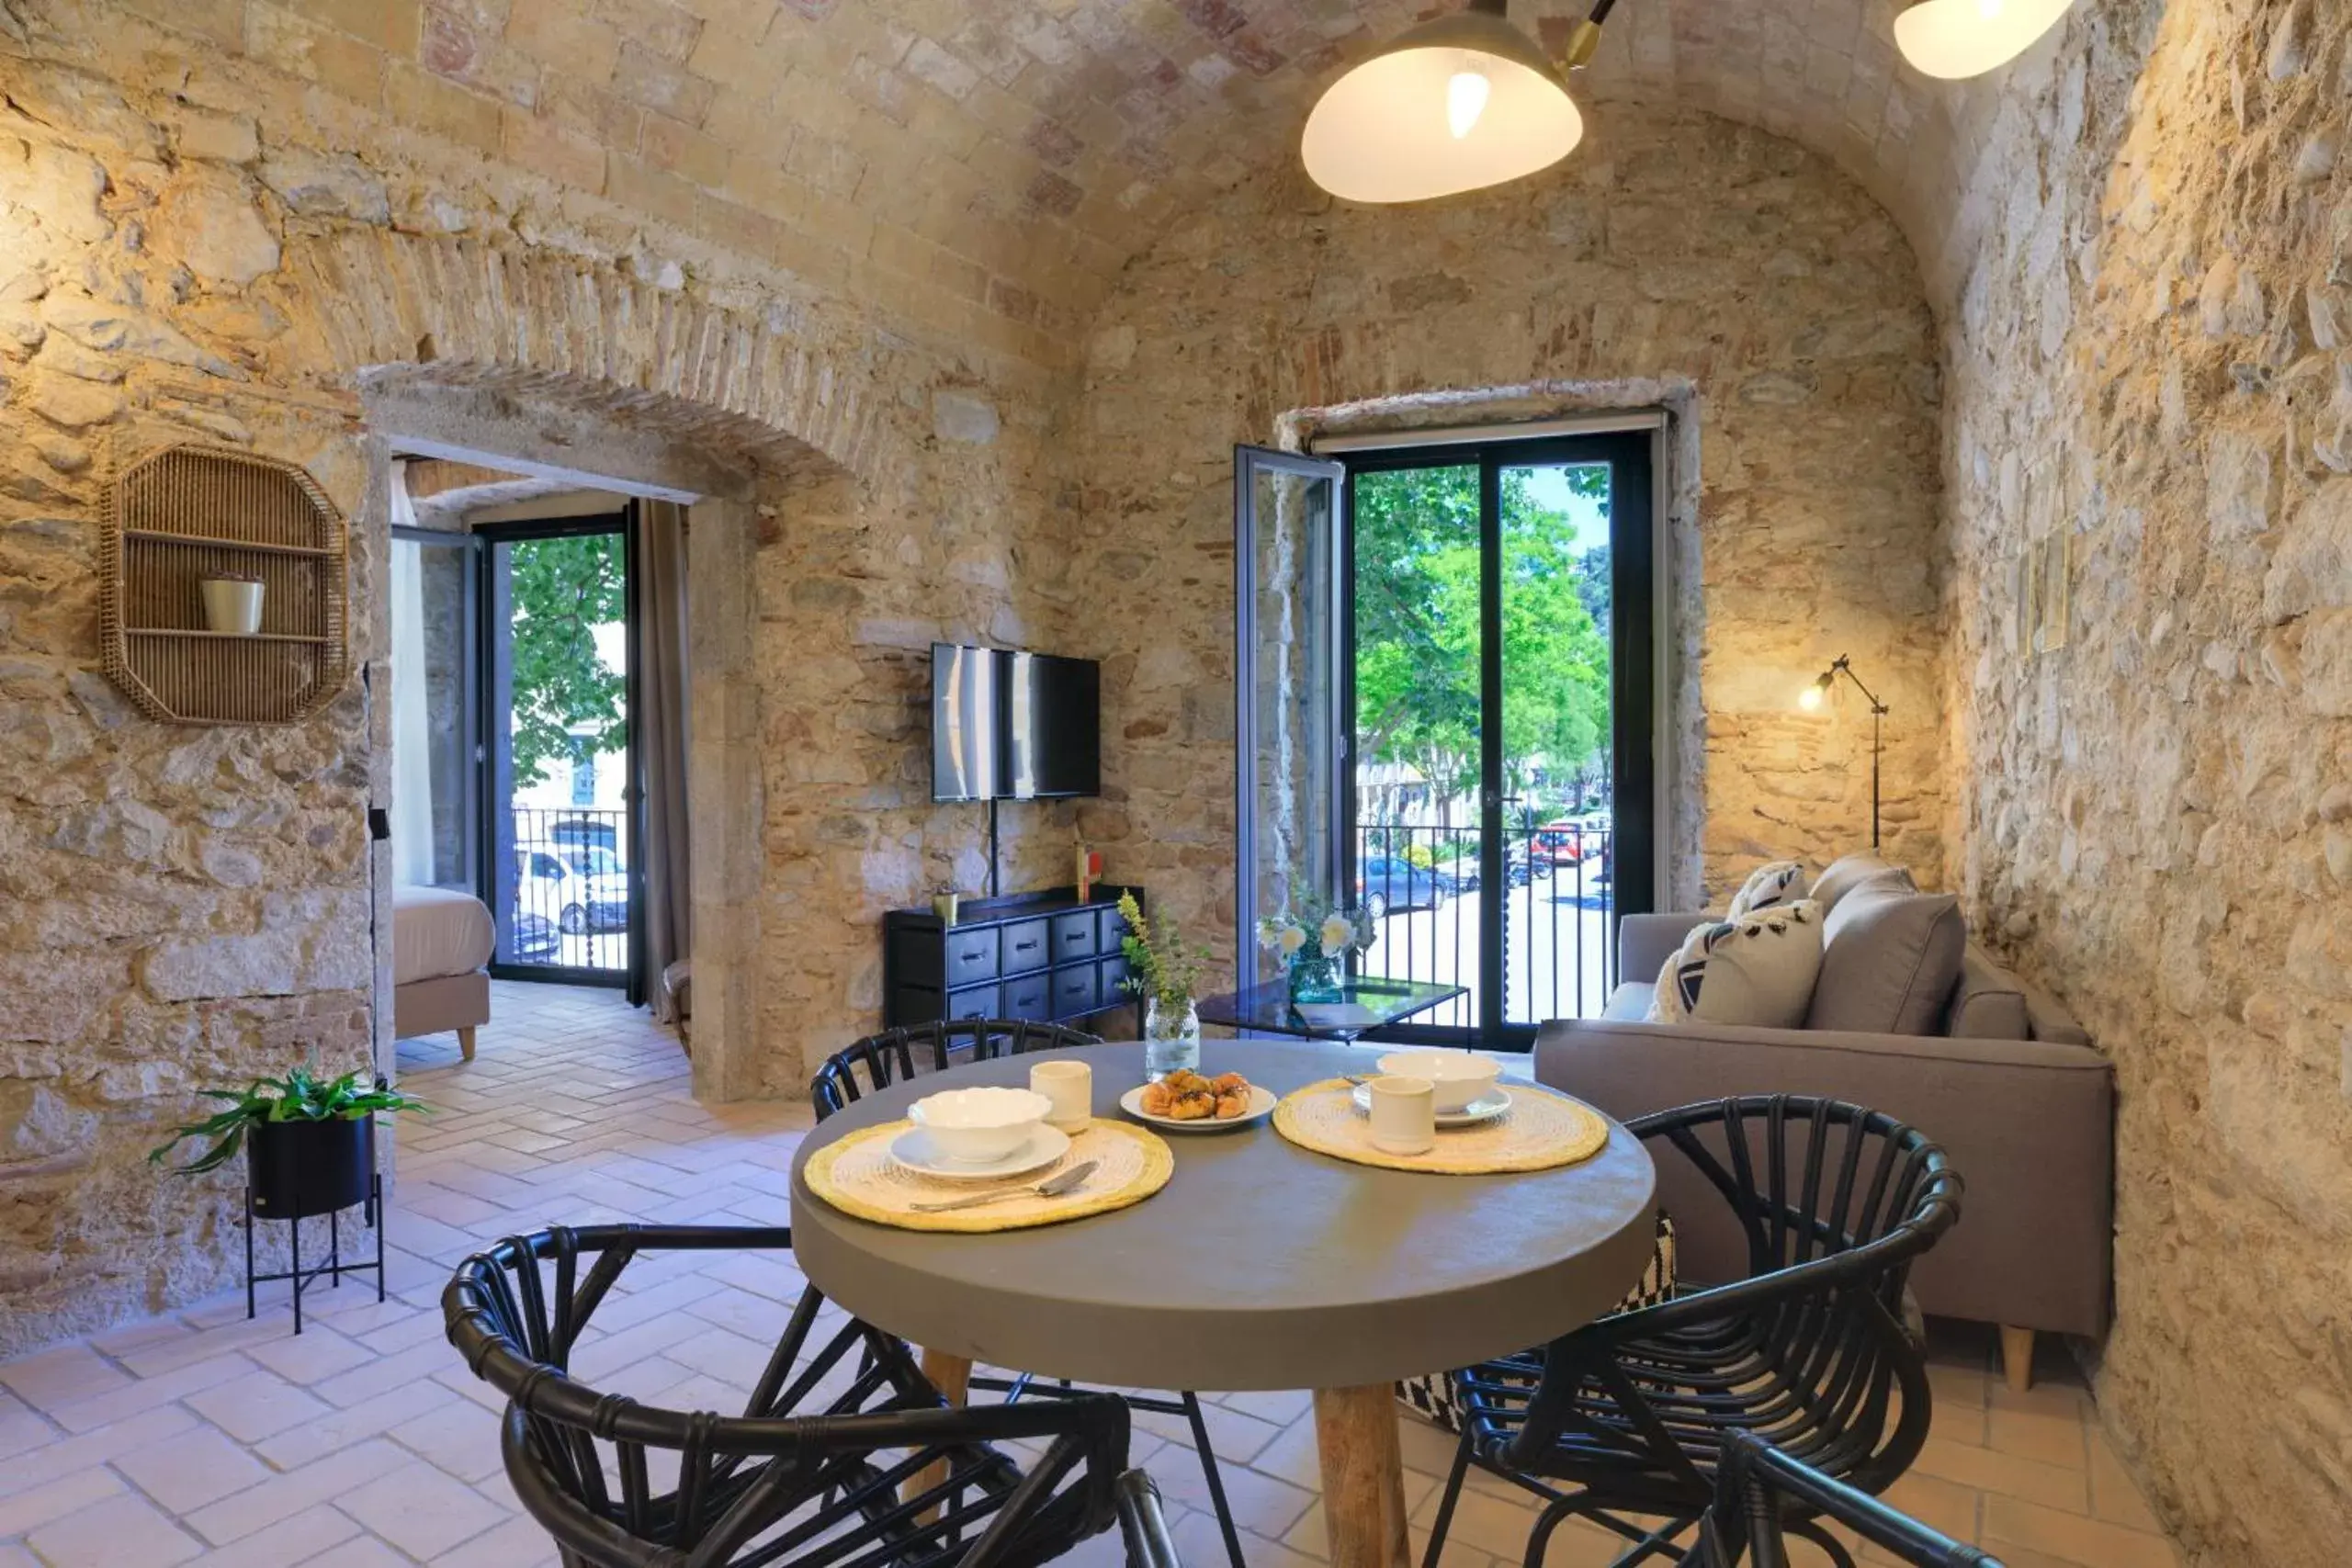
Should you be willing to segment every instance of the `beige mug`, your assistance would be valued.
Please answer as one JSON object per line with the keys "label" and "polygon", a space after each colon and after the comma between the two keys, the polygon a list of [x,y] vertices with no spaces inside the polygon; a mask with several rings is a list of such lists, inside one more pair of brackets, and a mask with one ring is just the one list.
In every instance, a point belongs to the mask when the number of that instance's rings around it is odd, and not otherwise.
{"label": "beige mug", "polygon": [[1369,1080],[1371,1133],[1374,1146],[1386,1153],[1404,1156],[1429,1152],[1435,1145],[1435,1086],[1427,1078],[1385,1075]]}
{"label": "beige mug", "polygon": [[1091,1066],[1083,1061],[1057,1059],[1035,1063],[1030,1070],[1029,1089],[1046,1097],[1051,1105],[1046,1118],[1047,1124],[1073,1137],[1091,1124],[1092,1088]]}

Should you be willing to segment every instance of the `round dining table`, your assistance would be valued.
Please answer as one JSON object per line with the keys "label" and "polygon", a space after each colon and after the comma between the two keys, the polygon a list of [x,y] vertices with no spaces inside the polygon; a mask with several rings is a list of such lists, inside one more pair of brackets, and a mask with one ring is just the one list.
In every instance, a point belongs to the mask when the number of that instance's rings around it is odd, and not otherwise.
{"label": "round dining table", "polygon": [[[1604,1314],[1637,1283],[1655,1245],[1655,1168],[1639,1142],[1615,1122],[1600,1153],[1574,1165],[1533,1172],[1485,1175],[1429,1174],[1364,1167],[1291,1145],[1265,1120],[1232,1130],[1164,1134],[1174,1153],[1174,1174],[1161,1191],[1125,1209],[1051,1225],[984,1234],[920,1233],[854,1218],[814,1195],[805,1168],[818,1148],[859,1129],[903,1118],[912,1100],[949,1087],[1025,1084],[1033,1064],[1062,1056],[1091,1063],[1095,1115],[1120,1119],[1119,1096],[1144,1080],[1141,1045],[1115,1043],[973,1062],[875,1092],[826,1120],[804,1139],[792,1172],[793,1247],[806,1277],[849,1313],[924,1348],[924,1367],[950,1398],[962,1398],[972,1363],[1118,1387],[1228,1391],[1312,1390],[1331,1562],[1338,1568],[1408,1568],[1408,1551],[1394,1382],[1526,1349]],[[1364,1052],[1345,1045],[1237,1040],[1204,1043],[1202,1072],[1238,1071],[1277,1095],[1368,1066]]]}

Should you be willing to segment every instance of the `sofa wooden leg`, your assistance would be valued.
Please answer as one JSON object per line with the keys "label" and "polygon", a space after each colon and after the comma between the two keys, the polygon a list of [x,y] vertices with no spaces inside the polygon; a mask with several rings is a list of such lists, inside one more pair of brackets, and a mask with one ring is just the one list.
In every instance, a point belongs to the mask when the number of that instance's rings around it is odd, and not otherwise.
{"label": "sofa wooden leg", "polygon": [[2029,1327],[2019,1327],[2004,1325],[2000,1328],[2001,1351],[2005,1379],[2007,1387],[2013,1392],[2023,1393],[2032,1387],[2035,1331]]}
{"label": "sofa wooden leg", "polygon": [[476,1026],[461,1026],[457,1030],[463,1059],[468,1062],[474,1060],[476,1053]]}

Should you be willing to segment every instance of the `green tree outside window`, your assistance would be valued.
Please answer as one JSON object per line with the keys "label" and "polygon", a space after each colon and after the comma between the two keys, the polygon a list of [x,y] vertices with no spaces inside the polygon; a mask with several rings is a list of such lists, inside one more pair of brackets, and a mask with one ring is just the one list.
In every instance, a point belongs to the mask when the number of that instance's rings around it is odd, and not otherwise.
{"label": "green tree outside window", "polygon": [[594,645],[594,627],[622,622],[627,613],[621,538],[617,535],[602,534],[518,542],[509,549],[512,626],[512,753],[514,782],[520,786],[546,781],[581,753],[620,752],[628,746],[624,674],[603,662]]}

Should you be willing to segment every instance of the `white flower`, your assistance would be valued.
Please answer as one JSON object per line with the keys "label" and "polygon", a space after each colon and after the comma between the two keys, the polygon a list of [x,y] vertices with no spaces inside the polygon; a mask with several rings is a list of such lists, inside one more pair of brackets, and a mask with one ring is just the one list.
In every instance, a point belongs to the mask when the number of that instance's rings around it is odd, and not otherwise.
{"label": "white flower", "polygon": [[1285,924],[1278,934],[1277,945],[1284,955],[1294,954],[1303,947],[1306,940],[1306,932],[1295,924]]}
{"label": "white flower", "polygon": [[1356,938],[1355,929],[1351,921],[1342,915],[1332,914],[1323,921],[1320,931],[1320,944],[1324,952],[1335,953],[1353,945]]}

